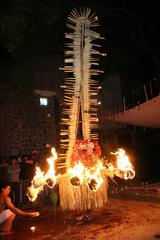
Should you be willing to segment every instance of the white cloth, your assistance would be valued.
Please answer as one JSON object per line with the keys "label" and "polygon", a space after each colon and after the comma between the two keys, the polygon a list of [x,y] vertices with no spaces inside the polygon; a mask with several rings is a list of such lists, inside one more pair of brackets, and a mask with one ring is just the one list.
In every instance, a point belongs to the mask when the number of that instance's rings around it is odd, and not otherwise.
{"label": "white cloth", "polygon": [[0,224],[1,224],[7,220],[13,213],[10,209],[5,209],[7,210],[2,210],[4,211],[0,212]]}

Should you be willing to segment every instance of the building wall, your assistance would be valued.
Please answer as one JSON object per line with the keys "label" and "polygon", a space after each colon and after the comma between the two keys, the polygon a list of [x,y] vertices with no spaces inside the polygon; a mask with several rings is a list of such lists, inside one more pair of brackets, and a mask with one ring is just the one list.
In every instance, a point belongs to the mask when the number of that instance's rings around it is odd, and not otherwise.
{"label": "building wall", "polygon": [[[6,156],[6,157],[18,155],[29,154],[35,149],[39,151],[39,155],[43,158],[46,150],[46,144],[50,144],[57,148],[59,145],[59,124],[60,112],[59,108],[62,97],[61,98],[60,86],[63,81],[63,73],[58,68],[63,66],[63,56],[51,56],[44,59],[40,59],[31,66],[31,72],[29,81],[32,82],[27,94],[23,94],[18,91],[16,84],[17,81],[16,76],[16,71],[17,65],[2,65],[0,73],[0,149],[0,156]],[[37,89],[54,92],[53,95],[48,97],[49,102],[47,107],[45,106],[40,106],[39,101],[40,95],[34,91]],[[28,81],[27,77],[23,82]],[[22,78],[25,77],[22,73]]]}
{"label": "building wall", "polygon": [[46,146],[48,143],[56,146],[57,148],[58,142],[58,130],[57,125],[58,119],[58,115],[56,103],[56,96],[49,97],[48,106],[40,106],[39,101],[39,96],[33,91],[30,95],[30,99],[26,99],[18,96],[15,94],[15,90],[11,87],[4,87],[0,89],[0,145],[0,156],[9,156],[25,154],[30,154],[36,148],[42,156],[45,152]]}

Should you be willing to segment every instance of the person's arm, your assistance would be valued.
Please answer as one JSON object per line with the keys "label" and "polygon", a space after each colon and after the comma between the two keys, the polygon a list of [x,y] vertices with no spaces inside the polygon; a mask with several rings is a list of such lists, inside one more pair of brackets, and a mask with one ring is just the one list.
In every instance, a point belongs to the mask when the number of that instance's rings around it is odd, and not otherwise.
{"label": "person's arm", "polygon": [[9,197],[6,197],[5,199],[5,203],[11,211],[12,211],[16,214],[19,214],[20,215],[34,217],[39,216],[39,212],[29,212],[23,211],[16,207],[14,205]]}

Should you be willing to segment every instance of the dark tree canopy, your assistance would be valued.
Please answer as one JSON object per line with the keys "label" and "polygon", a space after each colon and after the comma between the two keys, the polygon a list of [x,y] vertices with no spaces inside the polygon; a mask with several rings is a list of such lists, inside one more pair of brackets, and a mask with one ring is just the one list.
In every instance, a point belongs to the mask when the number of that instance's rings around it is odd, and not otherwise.
{"label": "dark tree canopy", "polygon": [[155,75],[160,73],[160,53],[159,49],[160,43],[160,32],[159,9],[155,1],[143,0],[136,1],[118,0],[90,0],[86,1],[82,0],[65,0],[61,1],[55,0],[7,0],[0,4],[0,40],[1,62],[6,59],[21,62],[26,64],[39,58],[46,56],[56,54],[63,54],[64,44],[64,35],[66,28],[67,17],[70,11],[75,7],[84,6],[91,8],[99,16],[101,28],[98,30],[106,39],[103,43],[103,50],[107,52],[107,57],[102,61],[106,76],[113,73],[119,74],[124,81],[130,81],[129,88],[133,88],[147,81]]}

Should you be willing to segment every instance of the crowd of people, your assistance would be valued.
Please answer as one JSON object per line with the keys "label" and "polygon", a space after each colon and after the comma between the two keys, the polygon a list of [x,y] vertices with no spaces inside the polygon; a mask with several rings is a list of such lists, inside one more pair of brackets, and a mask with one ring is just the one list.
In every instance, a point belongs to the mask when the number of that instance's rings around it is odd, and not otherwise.
{"label": "crowd of people", "polygon": [[[36,168],[39,164],[39,157],[37,151],[35,151],[30,156],[26,155],[19,157],[12,157],[8,160],[5,158],[0,158],[0,236],[9,235],[13,233],[12,228],[13,221],[16,215],[22,215],[28,217],[35,217],[39,216],[39,212],[35,212],[25,211],[19,209],[19,203],[25,203],[25,200],[28,199],[26,195],[26,190],[28,186],[30,186],[32,180],[35,173]],[[44,189],[44,193],[48,202],[48,198],[50,202],[54,207],[58,206],[59,202],[59,194],[58,185],[56,184],[52,191],[48,188]],[[50,147],[46,150],[50,151]],[[45,165],[43,167],[45,170]],[[17,206],[18,203],[18,208]]]}
{"label": "crowd of people", "polygon": [[[22,201],[22,194],[23,187],[21,186],[26,184],[25,183],[30,182],[33,177],[35,173],[36,167],[39,163],[38,162],[38,157],[36,153],[36,152],[31,155],[32,156],[26,155],[25,155],[21,157],[16,157],[14,156],[9,159],[7,159],[3,157],[0,160],[0,183],[4,183],[6,182],[10,184],[12,188],[12,198],[14,203],[18,203]],[[21,191],[20,189],[21,187]]]}
{"label": "crowd of people", "polygon": [[[9,159],[2,157],[0,159],[0,236],[2,236],[9,235],[13,233],[12,228],[12,224],[16,214],[31,217],[35,217],[39,215],[39,213],[37,212],[24,211],[15,206],[15,204],[19,204],[23,201],[23,197],[27,194],[22,194],[25,189],[26,185],[29,185],[35,173],[36,167],[39,163],[38,162],[38,157],[37,152],[33,152],[30,157],[28,154],[21,157],[19,155],[18,157],[14,156]],[[11,197],[8,197],[10,193]]]}

